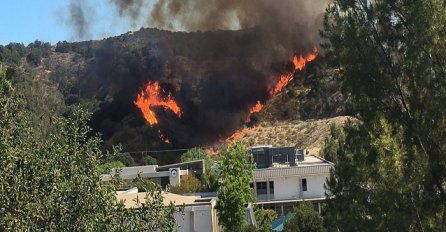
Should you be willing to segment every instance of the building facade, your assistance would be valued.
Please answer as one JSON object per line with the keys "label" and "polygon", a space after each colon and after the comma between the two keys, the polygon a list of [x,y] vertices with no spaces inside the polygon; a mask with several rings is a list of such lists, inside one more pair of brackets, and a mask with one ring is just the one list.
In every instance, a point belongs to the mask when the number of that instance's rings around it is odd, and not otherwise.
{"label": "building facade", "polygon": [[[162,193],[163,203],[166,207],[172,203],[178,207],[184,207],[182,212],[178,211],[173,214],[176,222],[176,230],[180,232],[218,232],[222,231],[222,227],[218,223],[218,217],[216,207],[216,197],[202,198],[198,196],[186,196],[165,192]],[[116,191],[116,200],[123,201],[126,208],[137,208],[136,199],[143,199],[147,196],[145,192],[138,192],[138,188],[134,188],[124,191]]]}
{"label": "building facade", "polygon": [[263,146],[261,147],[253,147],[251,150],[256,166],[251,187],[253,188],[256,200],[255,204],[261,207],[275,210],[280,215],[284,215],[292,211],[293,207],[302,201],[310,201],[314,203],[315,209],[320,212],[321,207],[320,203],[324,201],[326,196],[326,191],[324,187],[326,181],[330,175],[330,170],[334,167],[332,163],[313,155],[309,156],[304,155],[303,150],[287,147],[277,148],[270,146]]}
{"label": "building facade", "polygon": [[[181,178],[186,175],[202,175],[206,171],[205,169],[204,160],[195,160],[197,161],[192,161],[180,163],[169,165],[160,166],[156,165],[136,166],[130,167],[123,167],[119,172],[120,177],[124,180],[133,180],[139,176],[145,179],[150,180],[160,185],[164,190],[168,186],[174,186],[180,184]],[[110,181],[115,173],[115,169],[109,174],[101,175],[101,181]]]}

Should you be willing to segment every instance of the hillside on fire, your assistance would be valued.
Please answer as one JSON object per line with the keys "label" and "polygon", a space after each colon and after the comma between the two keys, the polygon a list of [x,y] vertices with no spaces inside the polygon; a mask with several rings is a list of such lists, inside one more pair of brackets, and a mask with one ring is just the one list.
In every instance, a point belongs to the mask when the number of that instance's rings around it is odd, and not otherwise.
{"label": "hillside on fire", "polygon": [[51,1],[20,0],[0,4],[0,127],[0,231],[194,231],[231,232],[312,231],[317,232],[362,231],[429,232],[446,230],[446,1],[442,0],[279,0],[85,0]]}
{"label": "hillside on fire", "polygon": [[[136,151],[152,149],[181,148],[200,146],[220,146],[237,131],[277,122],[293,124],[295,120],[314,120],[344,115],[344,105],[340,92],[336,69],[326,68],[329,60],[318,46],[317,40],[298,44],[283,55],[269,51],[266,44],[247,43],[263,33],[261,28],[255,27],[247,30],[204,32],[172,32],[155,29],[144,29],[101,40],[70,43],[63,41],[53,46],[37,41],[23,48],[20,44],[12,44],[5,47],[13,52],[23,50],[23,57],[15,62],[2,61],[12,71],[11,79],[25,95],[34,118],[39,120],[51,106],[62,114],[73,106],[80,104],[93,113],[90,122],[94,132],[99,132],[104,140],[103,149],[110,150],[113,145],[121,144],[124,151]],[[276,137],[273,132],[268,139],[257,142],[270,143],[275,140],[283,140],[281,144],[298,145],[301,138]],[[29,54],[38,50],[38,62],[31,62]],[[325,137],[327,130],[319,135],[320,128],[313,128],[317,136]],[[50,89],[57,95],[44,95]]]}

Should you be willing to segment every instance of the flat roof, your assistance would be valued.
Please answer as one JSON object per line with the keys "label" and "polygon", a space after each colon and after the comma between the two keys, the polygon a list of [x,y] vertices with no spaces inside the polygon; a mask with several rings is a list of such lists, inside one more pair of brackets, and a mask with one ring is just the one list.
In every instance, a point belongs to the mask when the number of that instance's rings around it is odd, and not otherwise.
{"label": "flat roof", "polygon": [[[209,205],[216,198],[202,198],[199,196],[187,196],[166,192],[162,192],[163,202],[164,205],[167,206],[172,202],[175,206],[188,205]],[[146,192],[139,192],[135,193],[133,192],[127,193],[117,193],[115,198],[119,201],[124,201],[125,208],[133,208],[137,207],[136,200],[138,198],[140,202],[144,202],[146,197]]]}
{"label": "flat roof", "polygon": [[304,160],[298,162],[297,166],[306,166],[313,165],[328,164],[332,164],[332,163],[320,157],[313,155],[304,156]]}

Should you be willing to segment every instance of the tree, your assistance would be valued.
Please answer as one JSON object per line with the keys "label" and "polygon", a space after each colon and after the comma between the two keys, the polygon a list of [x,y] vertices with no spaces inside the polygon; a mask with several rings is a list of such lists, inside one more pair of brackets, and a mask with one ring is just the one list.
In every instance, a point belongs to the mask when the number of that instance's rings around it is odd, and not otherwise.
{"label": "tree", "polygon": [[373,1],[357,0],[339,0],[328,6],[323,35],[328,43],[324,45],[341,72],[343,95],[347,97],[347,111],[359,119],[359,125],[349,125],[345,128],[346,136],[344,146],[339,146],[335,154],[336,165],[331,178],[327,185],[329,191],[336,195],[327,203],[326,220],[331,229],[345,231],[407,231],[446,230],[446,122],[444,118],[446,111],[444,103],[446,95],[446,14],[443,1],[437,0],[398,1],[384,0]]}
{"label": "tree", "polygon": [[181,182],[179,185],[170,187],[170,192],[178,194],[185,193],[193,193],[200,192],[202,189],[201,183],[199,179],[192,175],[188,175],[181,177]]}
{"label": "tree", "polygon": [[72,49],[71,43],[70,43],[66,41],[60,41],[58,42],[57,42],[55,50],[57,52],[63,53],[67,53],[73,50]]}
{"label": "tree", "polygon": [[200,148],[194,148],[190,149],[185,153],[181,156],[181,161],[184,162],[199,160],[203,159],[205,163],[205,172],[201,177],[203,191],[215,191],[218,187],[218,173],[212,169],[212,165],[214,161],[210,158],[208,154],[204,149]]}
{"label": "tree", "polygon": [[340,148],[340,147],[344,145],[345,141],[345,134],[342,127],[339,126],[333,123],[330,127],[330,136],[327,137],[324,142],[324,146],[321,148],[320,155],[324,158],[332,162],[337,163],[337,152]]}
{"label": "tree", "polygon": [[125,209],[123,203],[117,202],[115,196],[115,189],[113,185],[101,182],[100,177],[98,157],[103,153],[99,150],[100,140],[96,137],[86,137],[90,130],[87,123],[88,114],[78,108],[65,118],[54,116],[52,122],[60,129],[56,132],[52,132],[44,137],[33,129],[23,100],[15,94],[11,84],[5,77],[5,72],[0,70],[0,211],[0,231],[117,231],[142,230],[146,228],[157,229],[168,231],[174,228],[173,212],[176,208],[172,205],[165,207],[162,202],[161,190],[152,188],[145,201],[140,203],[138,209]]}
{"label": "tree", "polygon": [[119,161],[127,167],[132,166],[134,164],[134,160],[132,156],[131,157],[130,153],[124,152],[126,153],[119,153],[116,157],[117,161]]}
{"label": "tree", "polygon": [[254,212],[257,224],[258,230],[260,232],[271,232],[272,228],[272,222],[276,219],[278,215],[277,214],[274,210],[258,208]]}
{"label": "tree", "polygon": [[121,162],[119,161],[111,161],[109,162],[104,163],[100,165],[99,166],[99,172],[102,174],[110,174],[112,170],[116,169],[120,169],[126,166]]}
{"label": "tree", "polygon": [[40,50],[38,49],[32,48],[29,53],[26,57],[27,62],[30,64],[35,65],[33,66],[38,66],[41,62],[42,55]]}
{"label": "tree", "polygon": [[157,164],[157,160],[151,156],[149,155],[145,155],[142,159],[142,165],[155,165]]}
{"label": "tree", "polygon": [[322,217],[314,209],[312,203],[308,202],[301,202],[295,209],[292,217],[285,222],[284,229],[285,232],[325,232],[326,230],[324,227]]}
{"label": "tree", "polygon": [[253,192],[249,185],[252,179],[253,174],[254,164],[251,156],[249,156],[243,144],[239,142],[235,142],[230,145],[229,148],[225,148],[219,152],[222,159],[220,163],[219,163],[221,183],[217,193],[218,200],[217,203],[217,208],[220,224],[224,227],[226,231],[240,231],[246,222],[245,219],[245,209],[247,204],[253,201]]}

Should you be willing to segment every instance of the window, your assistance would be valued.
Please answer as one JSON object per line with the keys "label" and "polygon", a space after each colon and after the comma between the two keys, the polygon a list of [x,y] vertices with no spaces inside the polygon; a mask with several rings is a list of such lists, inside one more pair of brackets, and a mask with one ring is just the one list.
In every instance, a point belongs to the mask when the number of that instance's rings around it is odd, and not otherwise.
{"label": "window", "polygon": [[269,182],[270,194],[274,194],[274,181],[271,181]]}
{"label": "window", "polygon": [[302,189],[303,191],[307,191],[307,179],[302,179]]}
{"label": "window", "polygon": [[257,192],[258,196],[260,194],[267,194],[267,183],[265,182],[257,182],[256,185]]}

